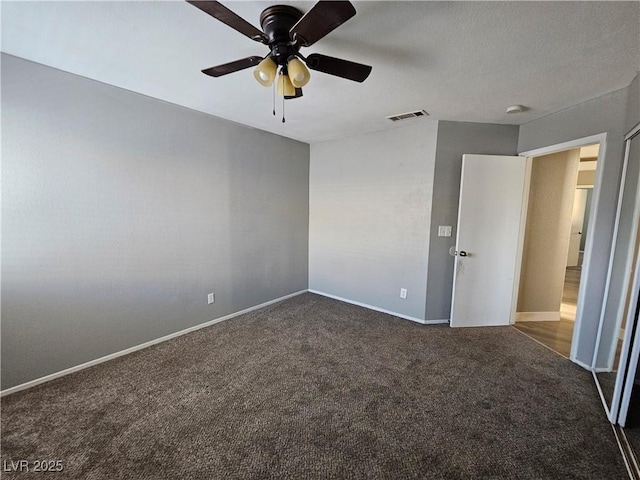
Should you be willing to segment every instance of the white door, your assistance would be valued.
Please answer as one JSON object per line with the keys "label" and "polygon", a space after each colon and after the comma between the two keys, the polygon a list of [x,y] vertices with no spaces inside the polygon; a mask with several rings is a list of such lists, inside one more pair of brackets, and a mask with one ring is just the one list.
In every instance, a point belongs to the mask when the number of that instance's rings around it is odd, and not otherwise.
{"label": "white door", "polygon": [[567,260],[566,267],[574,267],[578,265],[579,259],[579,254],[584,222],[585,212],[587,197],[587,189],[576,189],[574,199],[572,214],[572,221]]}
{"label": "white door", "polygon": [[456,255],[451,314],[451,327],[509,325],[515,306],[517,287],[516,277],[519,273],[518,262],[522,241],[520,237],[521,221],[525,197],[526,157],[474,155],[463,155],[456,246]]}

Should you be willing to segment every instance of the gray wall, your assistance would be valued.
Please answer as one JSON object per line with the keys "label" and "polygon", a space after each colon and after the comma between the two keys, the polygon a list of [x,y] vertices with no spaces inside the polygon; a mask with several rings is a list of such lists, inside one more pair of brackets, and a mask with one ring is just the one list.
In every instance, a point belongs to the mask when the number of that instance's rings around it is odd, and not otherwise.
{"label": "gray wall", "polygon": [[597,210],[590,219],[590,229],[594,233],[591,258],[589,262],[590,275],[588,280],[583,280],[585,291],[585,307],[582,313],[583,323],[577,345],[577,360],[591,366],[597,333],[607,274],[618,188],[620,179],[623,150],[623,140],[628,88],[608,94],[520,126],[518,151],[523,152],[602,133],[607,133],[607,143],[603,161],[599,161],[598,169],[602,169],[602,182],[599,188],[600,202]]}
{"label": "gray wall", "polygon": [[529,196],[518,299],[517,312],[557,312],[559,321],[572,222],[572,214],[580,154],[579,148],[538,157],[532,159]]}
{"label": "gray wall", "polygon": [[[310,187],[309,288],[328,294],[422,320],[424,316],[430,219],[437,126],[436,122],[422,119],[408,126],[381,132],[345,138],[311,145]],[[408,290],[407,300],[399,297],[400,287]]]}
{"label": "gray wall", "polygon": [[[307,288],[308,270],[308,145],[230,123],[183,108],[12,57],[2,55],[2,389],[7,388]],[[215,304],[207,306],[208,292],[216,292]]]}
{"label": "gray wall", "polygon": [[[462,156],[464,154],[482,154],[515,155],[517,151],[518,131],[517,126],[460,122],[440,121],[438,127],[433,194],[429,248],[426,305],[426,320],[450,319],[454,259],[449,254],[449,247],[455,246]],[[452,237],[438,237],[438,225],[452,226]]]}

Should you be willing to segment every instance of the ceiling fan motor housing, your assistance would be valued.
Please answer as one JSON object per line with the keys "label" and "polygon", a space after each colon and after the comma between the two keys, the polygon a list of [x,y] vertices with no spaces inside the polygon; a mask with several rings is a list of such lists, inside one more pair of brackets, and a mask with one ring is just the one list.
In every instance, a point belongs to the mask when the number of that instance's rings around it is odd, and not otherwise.
{"label": "ceiling fan motor housing", "polygon": [[292,45],[292,40],[289,33],[291,29],[304,14],[296,8],[285,5],[276,5],[268,8],[263,11],[260,16],[260,23],[262,28],[268,39],[268,44],[271,50],[271,56],[278,65],[282,66],[286,65],[288,58],[297,54],[300,46]]}

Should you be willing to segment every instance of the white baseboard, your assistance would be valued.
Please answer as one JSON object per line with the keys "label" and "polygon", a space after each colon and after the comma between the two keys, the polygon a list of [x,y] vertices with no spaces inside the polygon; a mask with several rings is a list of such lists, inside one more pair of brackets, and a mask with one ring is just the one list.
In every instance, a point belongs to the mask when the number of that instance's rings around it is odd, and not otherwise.
{"label": "white baseboard", "polygon": [[554,312],[516,312],[516,322],[522,322],[545,321],[560,321],[561,315],[559,311]]}
{"label": "white baseboard", "polygon": [[132,347],[90,361],[19,385],[0,391],[0,398],[11,394],[61,377],[93,366],[134,352],[151,346],[195,331],[250,312],[270,305],[299,295],[307,292],[309,290],[302,290],[255,306],[215,319],[206,322]]}
{"label": "white baseboard", "polygon": [[309,292],[344,302],[387,314],[408,320],[422,324],[437,324],[448,323],[450,320],[426,320],[420,319],[395,312],[384,309],[360,302],[355,301],[334,295],[312,289],[308,289]]}

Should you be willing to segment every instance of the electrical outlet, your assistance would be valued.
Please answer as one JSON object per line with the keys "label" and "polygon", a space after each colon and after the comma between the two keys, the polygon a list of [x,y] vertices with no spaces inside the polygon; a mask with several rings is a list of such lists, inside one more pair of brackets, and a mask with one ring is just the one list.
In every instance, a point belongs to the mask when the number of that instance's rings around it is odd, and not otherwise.
{"label": "electrical outlet", "polygon": [[209,293],[208,296],[208,304],[213,304],[215,302],[215,298],[214,293]]}
{"label": "electrical outlet", "polygon": [[407,289],[405,288],[401,288],[400,291],[400,298],[405,299],[407,298]]}

